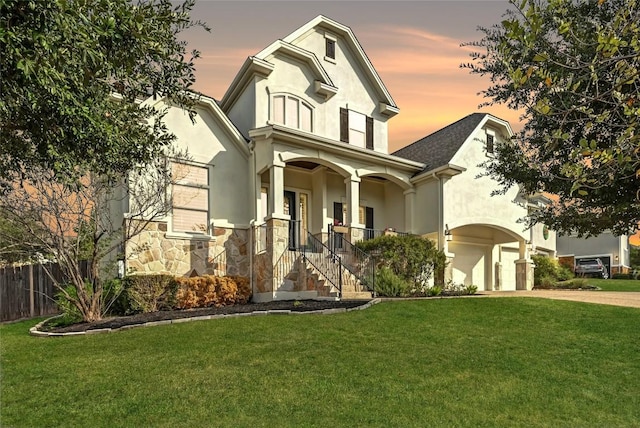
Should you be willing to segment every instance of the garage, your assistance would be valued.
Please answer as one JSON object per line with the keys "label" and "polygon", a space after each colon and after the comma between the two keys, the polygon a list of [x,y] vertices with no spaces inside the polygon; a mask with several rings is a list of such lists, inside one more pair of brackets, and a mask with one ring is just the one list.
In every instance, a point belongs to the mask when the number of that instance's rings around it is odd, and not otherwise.
{"label": "garage", "polygon": [[476,285],[479,290],[485,290],[486,278],[487,271],[486,266],[488,247],[486,246],[465,244],[456,242],[452,242],[449,246],[449,252],[454,254],[452,262],[452,279],[455,284]]}
{"label": "garage", "polygon": [[502,247],[501,252],[502,278],[502,282],[500,286],[500,290],[511,291],[516,290],[516,266],[515,262],[519,259],[519,252],[517,249],[507,248]]}

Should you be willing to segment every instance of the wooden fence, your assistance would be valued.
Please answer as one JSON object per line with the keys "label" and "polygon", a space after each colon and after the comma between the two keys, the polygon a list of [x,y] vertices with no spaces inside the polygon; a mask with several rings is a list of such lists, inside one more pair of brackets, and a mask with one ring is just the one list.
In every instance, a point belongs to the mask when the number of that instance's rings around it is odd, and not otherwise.
{"label": "wooden fence", "polygon": [[[53,298],[57,292],[50,277],[46,272],[45,267],[58,282],[63,280],[64,276],[57,264],[48,264],[44,265],[28,265],[16,267],[0,267],[0,322],[10,321],[25,318],[56,314],[60,312]],[[86,272],[86,262],[80,267]]]}

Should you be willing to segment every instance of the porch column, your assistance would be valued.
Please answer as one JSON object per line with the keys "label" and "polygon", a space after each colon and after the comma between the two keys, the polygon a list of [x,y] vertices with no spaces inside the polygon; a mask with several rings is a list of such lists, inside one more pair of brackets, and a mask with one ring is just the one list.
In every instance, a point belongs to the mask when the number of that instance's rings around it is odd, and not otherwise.
{"label": "porch column", "polygon": [[532,290],[534,278],[534,268],[535,266],[529,256],[529,252],[527,246],[527,241],[521,240],[519,243],[519,253],[520,259],[516,260],[516,290]]}
{"label": "porch column", "polygon": [[414,229],[413,220],[414,216],[415,202],[415,196],[416,192],[414,188],[406,190],[403,193],[405,197],[405,219],[404,232],[412,233]]}
{"label": "porch column", "polygon": [[349,178],[345,179],[346,188],[347,210],[347,214],[346,223],[351,227],[365,227],[359,223],[359,192],[360,178],[352,176]]}
{"label": "porch column", "polygon": [[266,218],[267,213],[263,212],[262,203],[262,181],[261,174],[254,174],[255,189],[255,193],[253,202],[255,211],[255,219],[257,223],[262,223],[265,216]]}
{"label": "porch column", "polygon": [[287,218],[284,214],[284,165],[273,164],[270,168],[270,185],[269,190],[270,194],[269,203],[269,212],[268,216],[270,217],[282,219]]}

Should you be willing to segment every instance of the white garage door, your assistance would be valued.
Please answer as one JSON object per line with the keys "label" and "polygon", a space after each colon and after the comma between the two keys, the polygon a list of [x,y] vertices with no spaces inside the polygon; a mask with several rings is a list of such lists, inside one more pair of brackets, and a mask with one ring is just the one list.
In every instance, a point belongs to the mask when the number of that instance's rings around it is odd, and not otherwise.
{"label": "white garage door", "polygon": [[519,259],[519,251],[516,249],[502,248],[502,255],[501,259],[502,267],[502,283],[500,289],[503,290],[516,290],[516,268],[515,261]]}
{"label": "white garage door", "polygon": [[486,252],[486,247],[482,246],[472,245],[457,243],[449,243],[449,252],[454,253],[452,264],[452,270],[453,282],[457,284],[472,285],[476,285],[479,290],[485,290],[486,272],[485,268]]}

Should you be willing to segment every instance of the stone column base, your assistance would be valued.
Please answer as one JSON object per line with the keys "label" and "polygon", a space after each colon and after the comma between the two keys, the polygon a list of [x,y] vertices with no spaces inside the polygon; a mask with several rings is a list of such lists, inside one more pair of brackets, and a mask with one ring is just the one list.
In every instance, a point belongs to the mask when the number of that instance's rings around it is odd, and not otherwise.
{"label": "stone column base", "polygon": [[515,261],[516,267],[516,290],[533,290],[534,273],[534,269],[535,265],[531,259],[520,259]]}

